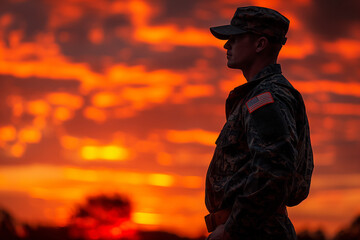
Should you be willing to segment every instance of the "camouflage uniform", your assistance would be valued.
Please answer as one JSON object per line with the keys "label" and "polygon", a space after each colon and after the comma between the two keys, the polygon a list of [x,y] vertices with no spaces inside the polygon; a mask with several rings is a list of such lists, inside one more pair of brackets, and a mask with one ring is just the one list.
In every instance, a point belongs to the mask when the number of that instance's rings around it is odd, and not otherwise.
{"label": "camouflage uniform", "polygon": [[[211,214],[222,209],[231,209],[231,213],[225,224],[225,231],[234,239],[244,240],[264,239],[289,240],[297,238],[293,226],[285,212],[277,211],[284,206],[293,206],[298,204],[308,196],[313,166],[313,159],[309,133],[309,127],[303,100],[300,93],[293,87],[281,73],[280,65],[274,64],[266,67],[250,81],[232,90],[226,102],[226,116],[227,120],[216,142],[216,147],[213,158],[208,169],[206,180],[206,206]],[[256,109],[250,109],[249,105],[258,97],[265,93],[272,98],[274,102],[267,102]]]}

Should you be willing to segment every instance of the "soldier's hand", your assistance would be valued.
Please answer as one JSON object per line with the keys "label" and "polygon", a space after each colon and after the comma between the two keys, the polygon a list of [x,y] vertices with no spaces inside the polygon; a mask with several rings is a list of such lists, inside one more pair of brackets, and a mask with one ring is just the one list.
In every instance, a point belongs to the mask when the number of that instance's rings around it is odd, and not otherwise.
{"label": "soldier's hand", "polygon": [[225,226],[224,224],[220,225],[205,239],[208,240],[223,240],[223,238]]}

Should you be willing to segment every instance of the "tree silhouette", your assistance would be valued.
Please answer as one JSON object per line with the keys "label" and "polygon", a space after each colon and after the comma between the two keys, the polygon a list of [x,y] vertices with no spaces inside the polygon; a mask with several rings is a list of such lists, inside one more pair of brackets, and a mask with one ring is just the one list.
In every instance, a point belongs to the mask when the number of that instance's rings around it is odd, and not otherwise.
{"label": "tree silhouette", "polygon": [[0,239],[3,240],[18,240],[19,238],[17,235],[16,229],[15,226],[15,221],[11,215],[10,214],[10,213],[3,209],[0,209]]}
{"label": "tree silhouette", "polygon": [[326,238],[324,232],[322,230],[318,230],[314,232],[310,232],[307,230],[304,231],[299,233],[297,237],[298,237],[298,240],[326,240]]}
{"label": "tree silhouette", "polygon": [[69,233],[74,238],[86,239],[97,240],[95,239],[108,240],[120,239],[122,240],[129,239],[133,240],[138,238],[136,232],[130,218],[131,210],[131,206],[129,201],[119,195],[109,196],[101,195],[99,196],[89,197],[84,205],[78,207],[74,215],[70,218],[69,227]]}
{"label": "tree silhouette", "polygon": [[340,231],[334,238],[334,240],[359,240],[360,238],[360,216],[357,216],[349,227],[345,229]]}

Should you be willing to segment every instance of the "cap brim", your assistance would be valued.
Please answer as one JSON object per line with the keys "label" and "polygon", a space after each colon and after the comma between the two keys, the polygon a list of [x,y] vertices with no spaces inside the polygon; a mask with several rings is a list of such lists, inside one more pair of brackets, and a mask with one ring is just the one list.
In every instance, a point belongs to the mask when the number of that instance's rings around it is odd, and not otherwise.
{"label": "cap brim", "polygon": [[231,35],[236,35],[241,34],[246,32],[248,32],[244,30],[232,25],[222,25],[224,26],[211,27],[210,30],[213,35],[217,38],[222,40],[226,40],[229,39]]}

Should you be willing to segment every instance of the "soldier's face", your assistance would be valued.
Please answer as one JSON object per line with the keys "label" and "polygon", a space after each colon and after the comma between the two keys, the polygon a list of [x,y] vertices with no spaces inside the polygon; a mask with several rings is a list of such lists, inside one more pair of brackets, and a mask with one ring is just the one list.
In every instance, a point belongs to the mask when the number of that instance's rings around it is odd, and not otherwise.
{"label": "soldier's face", "polygon": [[250,67],[253,62],[254,58],[256,54],[254,40],[249,33],[244,33],[244,34],[231,36],[225,44],[224,47],[227,51],[227,66],[230,68],[234,68],[243,70],[244,69]]}

